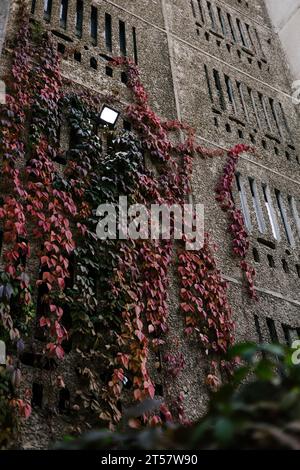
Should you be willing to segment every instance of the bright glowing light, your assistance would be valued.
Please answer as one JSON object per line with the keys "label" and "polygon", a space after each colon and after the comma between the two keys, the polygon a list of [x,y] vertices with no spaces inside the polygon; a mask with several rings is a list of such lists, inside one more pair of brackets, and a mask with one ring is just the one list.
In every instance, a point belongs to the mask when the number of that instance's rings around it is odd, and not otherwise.
{"label": "bright glowing light", "polygon": [[100,119],[108,124],[113,125],[115,125],[119,115],[119,112],[116,111],[106,106],[104,106],[102,110],[100,115]]}

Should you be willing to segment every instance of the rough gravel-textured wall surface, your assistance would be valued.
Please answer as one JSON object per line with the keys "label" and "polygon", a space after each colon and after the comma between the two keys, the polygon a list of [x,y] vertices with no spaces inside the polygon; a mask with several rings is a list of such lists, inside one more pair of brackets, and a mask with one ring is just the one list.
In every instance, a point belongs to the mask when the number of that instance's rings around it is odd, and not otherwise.
{"label": "rough gravel-textured wall surface", "polygon": [[[192,184],[195,202],[205,203],[206,227],[218,247],[217,258],[219,266],[229,283],[229,295],[237,326],[237,340],[271,340],[270,325],[273,320],[279,340],[283,343],[294,338],[300,326],[300,261],[299,256],[300,236],[299,201],[300,169],[299,112],[291,100],[291,79],[278,38],[272,30],[263,0],[213,0],[209,2],[194,0],[84,0],[84,17],[82,35],[78,36],[75,27],[76,1],[70,0],[66,25],[59,22],[59,0],[54,0],[51,18],[44,16],[44,0],[36,0],[32,17],[53,33],[62,56],[62,74],[71,80],[73,89],[85,87],[100,93],[112,92],[120,95],[125,104],[130,99],[119,70],[109,71],[109,57],[120,55],[119,36],[119,20],[125,22],[127,54],[137,60],[154,109],[165,118],[180,118],[196,128],[198,142],[211,148],[220,147],[227,148],[236,143],[247,143],[256,146],[256,153],[242,156],[238,167],[240,190],[236,185],[233,196],[239,207],[243,196],[243,210],[248,212],[250,244],[249,260],[257,270],[256,284],[259,297],[259,303],[249,301],[236,260],[231,256],[231,240],[227,230],[227,220],[215,200],[214,189],[224,164],[224,159],[195,160]],[[183,320],[178,313],[178,287],[175,276],[171,272],[170,305],[170,328],[165,349],[184,353],[186,367],[175,381],[170,381],[164,371],[157,378],[161,394],[174,398],[183,391],[187,416],[194,419],[204,412],[207,394],[204,384],[205,360],[197,346],[185,338],[183,332]],[[21,443],[22,447],[46,447],[54,435],[68,433],[74,425],[74,417],[56,413],[58,397],[46,371],[25,363],[23,367],[29,379],[44,385],[47,399],[24,426]],[[71,352],[59,367],[70,393],[70,403],[74,404],[76,396],[76,369],[81,359]],[[91,38],[89,17],[91,4],[98,9],[98,23],[97,40]],[[105,13],[112,17],[112,47],[107,47],[105,39]],[[9,36],[14,34],[15,15],[12,9],[8,30]],[[9,61],[9,49],[3,54],[3,65]],[[96,69],[91,67],[91,58],[98,64]],[[134,33],[136,38],[136,52],[134,48]],[[81,426],[79,418],[75,425]]]}
{"label": "rough gravel-textured wall surface", "polygon": [[6,31],[6,26],[8,18],[9,12],[10,0],[3,0],[1,1],[0,20],[0,53],[1,55],[4,39],[5,39]]}

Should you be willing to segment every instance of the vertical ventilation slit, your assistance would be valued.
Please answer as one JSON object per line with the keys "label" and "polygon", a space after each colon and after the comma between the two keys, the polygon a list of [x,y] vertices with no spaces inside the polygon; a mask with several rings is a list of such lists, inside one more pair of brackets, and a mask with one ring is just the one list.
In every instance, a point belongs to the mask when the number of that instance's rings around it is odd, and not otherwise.
{"label": "vertical ventilation slit", "polygon": [[105,16],[105,35],[106,49],[110,52],[112,52],[112,18],[110,14],[106,13]]}
{"label": "vertical ventilation slit", "polygon": [[126,56],[127,55],[126,38],[126,31],[125,24],[124,22],[120,20],[119,23],[119,35],[120,51],[122,56]]}
{"label": "vertical ventilation slit", "polygon": [[77,0],[76,9],[76,35],[80,38],[82,37],[83,25],[83,0]]}
{"label": "vertical ventilation slit", "polygon": [[134,58],[135,64],[138,65],[138,57],[137,42],[137,38],[136,29],[134,26],[132,29],[133,42],[134,56]]}
{"label": "vertical ventilation slit", "polygon": [[91,36],[93,44],[96,45],[97,43],[97,39],[98,21],[98,12],[96,7],[92,6],[91,9],[90,28]]}

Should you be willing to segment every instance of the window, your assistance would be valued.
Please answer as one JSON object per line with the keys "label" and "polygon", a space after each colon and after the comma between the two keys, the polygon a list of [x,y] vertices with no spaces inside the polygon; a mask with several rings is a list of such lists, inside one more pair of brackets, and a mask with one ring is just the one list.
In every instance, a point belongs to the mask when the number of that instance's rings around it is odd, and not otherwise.
{"label": "window", "polygon": [[275,268],[275,264],[274,259],[272,255],[268,254],[267,257],[269,265],[271,268]]}
{"label": "window", "polygon": [[214,69],[213,72],[215,84],[216,88],[220,103],[221,109],[224,110],[226,109],[225,101],[223,92],[221,84],[219,72],[218,71]]}
{"label": "window", "polygon": [[204,19],[204,17],[202,5],[202,0],[197,0],[199,10],[200,16],[201,19],[203,23],[205,22]]}
{"label": "window", "polygon": [[205,74],[206,78],[207,86],[209,94],[210,99],[213,104],[213,96],[212,92],[210,79],[209,74],[208,68],[207,67],[205,63],[204,66]]}
{"label": "window", "polygon": [[37,383],[34,382],[32,386],[32,393],[31,404],[33,408],[39,407],[40,408],[42,407],[43,399],[43,387],[41,384]]}
{"label": "window", "polygon": [[50,21],[52,9],[52,0],[44,0],[44,18],[45,20]]}
{"label": "window", "polygon": [[81,62],[82,58],[81,53],[82,52],[76,51],[74,53],[74,60],[75,60],[79,62]]}
{"label": "window", "polygon": [[258,94],[262,109],[263,109],[265,120],[269,129],[270,132],[272,132],[272,127],[267,110],[266,104],[265,101],[265,97],[260,93],[258,93]]}
{"label": "window", "polygon": [[120,51],[122,56],[126,56],[127,55],[126,38],[126,31],[125,24],[124,22],[120,20],[119,23],[119,37]]}
{"label": "window", "polygon": [[295,223],[299,237],[300,239],[300,221],[299,214],[295,198],[290,196],[288,196],[288,200],[291,212],[292,212]]}
{"label": "window", "polygon": [[224,37],[225,35],[226,37],[227,33],[226,25],[222,11],[219,6],[218,8],[217,6],[218,16],[219,20]]}
{"label": "window", "polygon": [[299,333],[298,329],[294,329],[289,326],[285,324],[282,324],[282,327],[286,342],[286,343],[290,348],[292,345],[293,341],[298,340],[299,338]]}
{"label": "window", "polygon": [[111,15],[106,13],[105,16],[105,37],[106,49],[110,52],[112,52],[112,19]]}
{"label": "window", "polygon": [[66,29],[67,23],[68,4],[68,0],[61,0],[60,11],[60,26],[65,29]]}
{"label": "window", "polygon": [[263,343],[263,338],[260,325],[259,319],[257,315],[254,315],[255,326],[257,337],[259,341],[259,343]]}
{"label": "window", "polygon": [[290,271],[289,268],[287,261],[284,259],[282,259],[282,263],[283,269],[285,273],[289,274]]}
{"label": "window", "polygon": [[136,29],[134,26],[132,29],[133,45],[134,55],[134,59],[136,66],[138,63],[138,58],[137,41]]}
{"label": "window", "polygon": [[249,212],[248,204],[243,183],[241,179],[241,178],[240,174],[236,174],[236,180],[237,186],[239,193],[241,206],[244,218],[245,223],[248,230],[251,230],[252,226],[250,217]]}
{"label": "window", "polygon": [[279,190],[275,190],[276,199],[284,227],[287,239],[290,245],[294,245],[295,244],[293,235],[287,217],[286,211],[282,197],[282,196]]}
{"label": "window", "polygon": [[34,14],[35,12],[36,4],[36,0],[32,0],[31,5],[31,14]]}
{"label": "window", "polygon": [[279,107],[281,114],[284,125],[289,137],[291,141],[293,140],[292,138],[290,129],[285,115],[284,110],[281,103],[279,103]]}
{"label": "window", "polygon": [[83,23],[83,0],[77,0],[76,7],[76,35],[81,38],[82,37]]}
{"label": "window", "polygon": [[274,320],[267,318],[266,320],[268,329],[269,331],[270,338],[272,343],[279,343],[279,340]]}
{"label": "window", "polygon": [[97,61],[93,56],[90,60],[90,67],[96,70],[97,70],[98,66]]}
{"label": "window", "polygon": [[259,230],[261,233],[265,233],[266,229],[265,223],[262,210],[261,208],[260,201],[258,196],[256,184],[253,178],[249,177],[249,183],[254,207],[257,219],[258,226]]}
{"label": "window", "polygon": [[113,69],[111,67],[107,66],[106,65],[105,72],[106,70],[106,75],[110,77],[113,77]]}
{"label": "window", "polygon": [[259,253],[257,249],[257,248],[254,247],[253,250],[253,256],[256,263],[259,263],[260,261]]}
{"label": "window", "polygon": [[244,98],[243,87],[241,83],[237,81],[238,82],[236,82],[239,94],[242,107],[243,111],[248,122],[249,120],[249,116],[245,100]]}
{"label": "window", "polygon": [[91,9],[90,27],[90,31],[93,44],[97,44],[97,39],[98,21],[98,11],[96,7],[92,6]]}
{"label": "window", "polygon": [[231,35],[234,42],[237,42],[237,38],[235,28],[234,30],[234,26],[233,24],[231,15],[228,13],[227,12],[227,17],[230,28]]}
{"label": "window", "polygon": [[278,117],[277,112],[274,101],[272,98],[269,98],[270,105],[273,117],[276,124],[276,126],[278,130],[281,137],[283,138],[282,132],[280,127]]}
{"label": "window", "polygon": [[194,1],[192,0],[191,1],[191,6],[194,18],[196,18],[196,13],[194,5]]}
{"label": "window", "polygon": [[247,24],[245,23],[246,30],[251,44],[253,49],[254,49],[255,52],[256,50],[255,45],[253,40],[249,24]]}
{"label": "window", "polygon": [[280,234],[276,216],[273,206],[269,189],[265,184],[262,184],[264,199],[272,230],[273,235],[276,240],[280,240]]}
{"label": "window", "polygon": [[257,40],[259,47],[263,57],[265,56],[262,46],[261,42],[260,37],[255,27],[254,30]]}
{"label": "window", "polygon": [[226,85],[227,93],[229,100],[229,101],[232,106],[233,110],[236,115],[237,111],[237,110],[235,101],[233,88],[232,83],[230,79],[226,74],[225,76],[225,81]]}
{"label": "window", "polygon": [[253,109],[256,119],[257,123],[259,128],[261,128],[261,124],[257,110],[257,109],[253,93],[252,89],[248,87],[248,92],[252,105]]}
{"label": "window", "polygon": [[213,8],[211,3],[209,2],[207,2],[207,6],[209,15],[211,22],[211,28],[214,30],[216,30],[216,24]]}
{"label": "window", "polygon": [[248,44],[247,39],[244,32],[243,27],[240,20],[237,17],[236,21],[242,42],[243,46],[248,47]]}

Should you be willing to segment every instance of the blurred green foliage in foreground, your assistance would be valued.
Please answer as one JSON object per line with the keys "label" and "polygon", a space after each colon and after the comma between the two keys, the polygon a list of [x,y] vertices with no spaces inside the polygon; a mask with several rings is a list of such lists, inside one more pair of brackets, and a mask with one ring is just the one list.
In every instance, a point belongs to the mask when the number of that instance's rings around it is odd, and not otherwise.
{"label": "blurred green foliage in foreground", "polygon": [[224,385],[211,397],[207,413],[199,422],[187,427],[170,424],[154,428],[131,429],[127,422],[158,406],[157,402],[149,400],[126,412],[126,418],[115,433],[104,430],[92,431],[78,440],[67,440],[55,447],[61,449],[117,449],[121,450],[134,449],[178,450],[211,449],[300,449],[300,366],[293,363],[300,354],[279,345],[258,345],[248,343],[235,346],[230,353],[230,358],[241,357],[241,365],[236,369],[233,377],[229,384]]}

